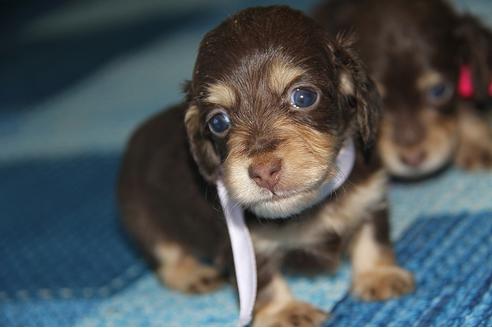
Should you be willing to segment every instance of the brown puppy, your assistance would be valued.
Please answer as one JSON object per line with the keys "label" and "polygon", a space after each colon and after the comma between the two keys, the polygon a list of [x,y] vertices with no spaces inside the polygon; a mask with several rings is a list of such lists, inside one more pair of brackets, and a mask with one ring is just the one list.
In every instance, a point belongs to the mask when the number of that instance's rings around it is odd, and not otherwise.
{"label": "brown puppy", "polygon": [[[353,265],[353,292],[365,300],[379,300],[397,296],[413,289],[412,275],[396,265],[389,236],[385,175],[377,158],[369,155],[379,122],[379,95],[344,38],[328,39],[325,31],[300,12],[284,7],[248,8],[231,17],[205,36],[200,46],[192,80],[187,86],[186,102],[162,112],[140,127],[129,143],[121,170],[119,199],[126,226],[156,266],[157,273],[167,286],[189,293],[202,293],[216,288],[222,281],[224,269],[231,269],[230,245],[223,216],[217,201],[215,182],[221,176],[231,197],[246,210],[246,220],[252,235],[257,260],[258,290],[254,319],[255,325],[319,325],[327,318],[324,312],[294,298],[281,274],[282,265],[289,262],[327,270],[337,263],[342,249],[350,252]],[[333,194],[323,197],[322,188],[338,174],[335,159],[344,142],[352,137],[356,144],[356,157],[354,167],[347,181]],[[209,264],[200,263],[199,259],[209,259]]]}
{"label": "brown puppy", "polygon": [[445,1],[437,0],[332,0],[325,3],[314,11],[315,18],[332,36],[344,31],[354,31],[358,39],[355,46],[375,82],[383,99],[384,120],[379,141],[380,153],[385,165],[393,175],[408,178],[425,176],[443,167],[452,160],[461,167],[468,169],[492,168],[492,134],[485,120],[480,117],[481,113],[471,105],[463,105],[456,91],[462,65],[468,65],[472,73],[476,103],[487,100],[487,88],[492,78],[492,35],[474,18],[468,15],[460,16]]}

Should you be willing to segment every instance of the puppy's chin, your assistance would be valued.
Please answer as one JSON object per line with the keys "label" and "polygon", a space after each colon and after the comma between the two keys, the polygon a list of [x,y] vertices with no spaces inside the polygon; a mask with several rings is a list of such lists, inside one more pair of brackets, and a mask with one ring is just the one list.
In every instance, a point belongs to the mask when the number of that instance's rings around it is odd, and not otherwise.
{"label": "puppy's chin", "polygon": [[273,219],[282,219],[297,215],[306,209],[314,205],[321,200],[321,187],[320,189],[301,192],[284,197],[277,197],[273,196],[271,199],[258,202],[246,207],[257,216],[262,218]]}
{"label": "puppy's chin", "polygon": [[396,154],[382,153],[382,159],[385,166],[389,173],[394,177],[406,180],[419,180],[431,176],[440,171],[448,165],[452,158],[455,149],[451,143],[447,147],[443,147],[431,154],[421,165],[414,167],[402,163]]}
{"label": "puppy's chin", "polygon": [[448,161],[443,161],[442,163],[438,163],[431,165],[424,165],[420,167],[410,167],[403,164],[393,165],[395,166],[387,165],[386,166],[390,174],[390,175],[398,179],[405,180],[420,180],[433,175],[438,172],[447,165]]}

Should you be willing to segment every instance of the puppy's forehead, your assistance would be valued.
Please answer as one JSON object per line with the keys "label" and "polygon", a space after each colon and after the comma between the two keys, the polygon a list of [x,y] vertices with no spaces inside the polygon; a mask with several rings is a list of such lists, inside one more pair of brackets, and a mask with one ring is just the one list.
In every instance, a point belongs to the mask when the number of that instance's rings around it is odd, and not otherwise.
{"label": "puppy's forehead", "polygon": [[251,85],[252,81],[262,83],[269,79],[266,83],[275,90],[279,91],[294,78],[299,75],[301,64],[309,58],[317,58],[318,63],[328,60],[322,42],[323,30],[309,18],[300,12],[286,7],[279,7],[254,8],[247,9],[230,18],[206,35],[200,46],[193,77],[193,90],[203,95],[207,94],[206,88],[231,100],[232,93],[225,89],[224,85],[230,85],[230,76],[234,74],[235,82],[243,89],[250,87],[255,88],[259,85]]}
{"label": "puppy's forehead", "polygon": [[205,88],[206,100],[209,103],[218,105],[227,108],[231,108],[238,105],[241,102],[247,102],[246,96],[251,100],[263,94],[274,94],[280,96],[296,81],[306,74],[306,70],[300,66],[292,63],[288,60],[277,58],[273,58],[263,63],[254,65],[240,65],[243,67],[248,67],[248,69],[237,69],[224,73],[220,80],[208,83]]}
{"label": "puppy's forehead", "polygon": [[[454,29],[457,25],[456,17],[451,6],[447,2],[420,0],[413,1],[399,0],[376,1],[379,5],[375,20],[381,20],[381,24],[368,26],[366,21],[357,28],[361,40],[370,40],[361,47],[361,55],[368,65],[373,68],[371,73],[374,78],[382,81],[386,72],[392,75],[394,71],[401,71],[400,75],[409,72],[414,76],[413,86],[416,79],[431,69],[446,70],[451,67],[455,70],[456,38]],[[397,88],[398,83],[386,83],[386,89]]]}

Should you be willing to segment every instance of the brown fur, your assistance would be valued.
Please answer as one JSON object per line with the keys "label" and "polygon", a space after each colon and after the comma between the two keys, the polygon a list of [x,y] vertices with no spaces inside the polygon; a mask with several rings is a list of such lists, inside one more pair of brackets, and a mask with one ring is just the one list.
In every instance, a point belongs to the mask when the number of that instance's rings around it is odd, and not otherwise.
{"label": "brown fur", "polygon": [[351,250],[353,261],[353,282],[352,289],[354,294],[365,300],[382,300],[397,296],[411,291],[414,287],[414,283],[411,274],[396,265],[393,251],[385,245],[381,243],[377,243],[373,237],[376,227],[370,223],[363,226],[354,239]]}
{"label": "brown fur", "polygon": [[219,287],[223,282],[223,278],[220,272],[214,267],[205,265],[201,263],[193,256],[188,253],[178,244],[172,242],[164,241],[157,244],[154,253],[158,261],[159,265],[157,269],[157,273],[159,277],[167,286],[186,293],[203,293],[211,291]]}
{"label": "brown fur", "polygon": [[[187,87],[186,102],[165,111],[143,124],[131,138],[123,160],[119,186],[119,202],[126,226],[146,254],[156,263],[158,272],[168,286],[187,292],[203,292],[218,286],[222,272],[233,271],[229,241],[214,185],[217,178],[222,178],[229,193],[245,210],[246,220],[252,236],[257,261],[258,293],[254,323],[260,325],[320,325],[327,316],[324,312],[294,298],[280,274],[282,267],[301,268],[332,269],[356,233],[366,224],[373,225],[373,233],[365,237],[382,248],[390,249],[386,196],[386,179],[377,156],[367,156],[377,135],[379,120],[379,98],[372,82],[345,38],[329,39],[321,28],[301,13],[284,7],[249,8],[233,16],[207,34],[201,44],[192,80]],[[353,138],[357,144],[356,164],[347,181],[334,193],[324,198],[319,198],[321,186],[336,175],[335,158],[347,137]],[[259,185],[250,174],[252,164],[263,165],[274,159],[281,161],[281,169],[278,183],[269,190]],[[317,90],[319,97],[310,109],[298,109],[290,104],[289,90],[300,85]],[[218,109],[228,114],[232,123],[230,130],[218,137],[209,129],[207,119]],[[207,259],[213,267],[201,265],[197,258]],[[387,297],[398,296],[396,291]],[[389,288],[382,281],[381,288]]]}
{"label": "brown fur", "polygon": [[[475,93],[471,107],[481,106],[488,101],[487,88],[492,79],[492,34],[472,15],[460,15],[444,0],[328,0],[314,10],[315,19],[333,36],[345,31],[352,31],[357,37],[354,47],[360,54],[383,97],[384,120],[379,140],[380,153],[384,164],[393,175],[406,178],[420,178],[437,171],[453,161],[465,169],[491,168],[492,147],[491,128],[482,124],[472,125],[470,121],[479,122],[481,114],[476,109],[470,109],[468,115],[461,115],[458,109],[462,104],[454,89],[458,84],[460,66],[465,63],[471,67]],[[430,88],[440,82],[448,84],[452,94],[436,102],[429,101],[428,93]],[[479,138],[467,138],[473,130],[480,130]],[[472,116],[476,119],[466,119]]]}
{"label": "brown fur", "polygon": [[459,110],[459,142],[455,161],[460,166],[466,169],[483,169],[492,167],[492,141],[492,132],[488,121],[483,116],[476,112],[476,109],[465,105],[462,105]]}

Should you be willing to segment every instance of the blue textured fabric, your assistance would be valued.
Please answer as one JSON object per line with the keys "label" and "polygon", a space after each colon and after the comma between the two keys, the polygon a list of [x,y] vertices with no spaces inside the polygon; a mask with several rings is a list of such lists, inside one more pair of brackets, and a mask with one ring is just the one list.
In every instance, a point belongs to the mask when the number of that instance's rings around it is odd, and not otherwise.
{"label": "blue textured fabric", "polygon": [[444,215],[425,220],[418,220],[399,240],[396,247],[399,261],[405,267],[415,273],[417,288],[413,294],[396,300],[370,303],[359,301],[348,295],[333,308],[331,320],[327,323],[332,326],[491,326],[492,319],[492,212],[483,212],[479,213],[464,213],[452,215]]}
{"label": "blue textured fabric", "polygon": [[75,158],[51,160],[32,160],[0,167],[0,179],[2,183],[0,190],[0,211],[3,215],[0,221],[0,257],[2,261],[0,272],[0,322],[12,325],[71,325],[102,299],[110,296],[139,278],[147,269],[121,231],[114,198],[115,178],[118,166],[118,156],[97,155]]}
{"label": "blue textured fabric", "polygon": [[[136,1],[108,0],[43,2],[30,0],[11,3],[8,12],[0,2],[0,72],[0,251],[0,325],[103,325],[179,325],[235,325],[238,313],[236,294],[229,285],[208,295],[193,296],[180,294],[162,286],[129,242],[120,227],[114,192],[122,147],[135,126],[161,108],[181,100],[180,83],[190,77],[198,43],[205,32],[238,9],[250,6],[283,3],[306,10],[319,1],[230,0],[200,1]],[[396,242],[399,260],[416,274],[418,288],[415,293],[399,300],[381,303],[361,303],[349,297],[350,267],[346,262],[333,274],[288,277],[289,284],[297,297],[333,313],[329,325],[460,325],[489,325],[492,312],[491,278],[492,173],[467,173],[452,169],[432,180],[411,184],[392,184],[390,192],[392,211],[392,237]],[[457,7],[476,13],[490,23],[492,6],[489,0],[456,0]]]}
{"label": "blue textured fabric", "polygon": [[[88,286],[95,288],[105,285],[129,267],[138,262],[132,248],[123,240],[115,208],[114,194],[116,169],[117,169],[118,157],[93,156],[93,157],[51,161],[34,161],[0,168],[0,179],[3,185],[0,190],[1,212],[9,215],[0,221],[0,256],[3,266],[14,270],[0,270],[1,291],[8,293],[33,293],[43,289],[65,288],[79,294]],[[72,271],[74,275],[66,275]]]}

